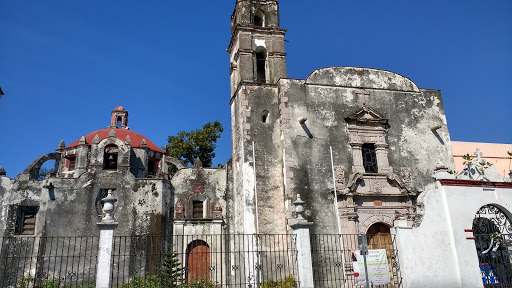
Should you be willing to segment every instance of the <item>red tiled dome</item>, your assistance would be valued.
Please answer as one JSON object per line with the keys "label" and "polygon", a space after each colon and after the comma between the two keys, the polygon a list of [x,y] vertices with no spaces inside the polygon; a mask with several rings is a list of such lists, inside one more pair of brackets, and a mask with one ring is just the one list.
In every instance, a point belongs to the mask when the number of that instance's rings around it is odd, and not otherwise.
{"label": "red tiled dome", "polygon": [[119,106],[115,109],[113,110],[117,111],[126,111],[123,106]]}
{"label": "red tiled dome", "polygon": [[[115,128],[107,128],[105,129],[98,130],[88,134],[85,136],[87,145],[88,144],[89,146],[92,142],[94,137],[97,135],[99,136],[99,142],[108,137],[110,130],[114,130],[116,134],[116,138],[124,142],[127,136],[130,136],[131,142],[132,147],[139,148],[143,139],[145,139],[147,146],[147,148],[153,151],[162,153],[161,149],[145,137],[139,133],[131,131],[131,130]],[[75,147],[79,145],[79,139],[66,147],[67,148]],[[115,109],[119,111],[119,108],[125,110],[121,106]]]}

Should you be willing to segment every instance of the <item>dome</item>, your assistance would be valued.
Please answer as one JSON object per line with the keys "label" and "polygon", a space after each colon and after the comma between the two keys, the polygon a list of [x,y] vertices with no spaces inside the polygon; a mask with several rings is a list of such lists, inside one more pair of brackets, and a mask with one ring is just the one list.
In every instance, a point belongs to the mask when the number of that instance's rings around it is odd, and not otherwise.
{"label": "dome", "polygon": [[[99,136],[99,141],[109,137],[109,131],[114,130],[116,134],[116,138],[124,142],[127,136],[129,136],[131,140],[131,146],[135,148],[142,148],[141,143],[144,138],[148,149],[153,151],[162,153],[161,149],[152,142],[142,135],[136,132],[127,129],[113,128],[106,128],[104,129],[98,130],[88,134],[85,137],[86,142],[89,146],[92,142],[94,137],[97,135]],[[71,148],[79,145],[80,140],[76,140],[65,148]],[[121,106],[116,109],[117,110],[122,107]]]}
{"label": "dome", "polygon": [[115,109],[113,110],[115,111],[126,111],[123,106],[119,106]]}

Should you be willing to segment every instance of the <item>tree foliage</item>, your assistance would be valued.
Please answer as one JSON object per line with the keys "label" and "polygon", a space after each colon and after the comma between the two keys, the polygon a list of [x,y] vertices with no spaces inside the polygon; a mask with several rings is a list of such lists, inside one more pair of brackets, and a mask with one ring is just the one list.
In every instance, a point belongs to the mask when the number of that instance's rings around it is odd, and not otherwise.
{"label": "tree foliage", "polygon": [[198,129],[190,132],[182,131],[177,133],[177,136],[168,136],[168,140],[167,151],[169,156],[179,159],[185,162],[187,165],[192,166],[197,157],[200,159],[204,167],[212,167],[212,160],[215,156],[214,150],[215,150],[217,141],[223,131],[222,125],[218,120],[205,124],[202,129]]}

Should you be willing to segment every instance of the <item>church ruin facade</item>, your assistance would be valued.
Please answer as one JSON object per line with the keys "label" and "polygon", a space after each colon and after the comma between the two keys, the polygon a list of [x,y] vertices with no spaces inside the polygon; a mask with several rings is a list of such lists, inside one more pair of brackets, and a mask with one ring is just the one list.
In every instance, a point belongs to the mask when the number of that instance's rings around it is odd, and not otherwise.
{"label": "church ruin facade", "polygon": [[[292,234],[299,218],[307,222],[310,234],[379,235],[369,238],[369,245],[391,244],[391,229],[399,218],[401,229],[419,226],[423,217],[418,205],[418,197],[437,183],[431,174],[440,160],[453,170],[454,164],[448,129],[440,91],[420,88],[407,77],[389,71],[354,67],[329,67],[315,70],[305,79],[287,79],[285,40],[286,29],[281,28],[278,2],[274,0],[237,0],[231,19],[231,40],[228,47],[231,94],[226,98],[231,108],[232,157],[223,168],[206,168],[198,160],[192,168],[169,156],[146,137],[128,128],[128,110],[120,106],[112,110],[110,125],[86,135],[67,146],[63,141],[55,151],[37,159],[15,179],[8,178],[0,168],[0,237],[55,237],[75,235],[96,237],[100,234],[97,225],[103,215],[103,200],[109,192],[117,199],[115,217],[118,223],[114,233],[127,236],[148,235],[182,239],[171,246],[184,256],[181,262],[188,268],[187,281],[198,278],[234,279],[240,269],[250,271],[250,280],[229,280],[234,286],[261,283],[256,271],[264,253],[250,245],[273,245],[274,238],[255,244],[244,238],[239,247],[235,235],[267,235]],[[350,254],[344,254],[339,268],[342,274],[353,274]],[[244,252],[247,257],[241,260],[223,258],[212,251]],[[38,177],[43,162],[55,159],[55,169],[42,179]],[[292,240],[284,240],[279,249],[293,251]],[[280,266],[289,275],[296,273],[293,263]],[[169,175],[167,167],[172,164],[179,168],[175,175]],[[318,287],[340,287],[334,282],[322,282]],[[208,255],[205,264],[198,264],[198,255]],[[351,242],[346,249],[357,250],[357,242]]]}

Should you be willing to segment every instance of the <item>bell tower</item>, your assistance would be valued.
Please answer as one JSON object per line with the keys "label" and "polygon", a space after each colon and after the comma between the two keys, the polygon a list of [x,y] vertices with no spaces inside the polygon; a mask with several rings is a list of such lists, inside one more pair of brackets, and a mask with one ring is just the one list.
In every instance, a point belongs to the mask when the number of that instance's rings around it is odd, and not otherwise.
{"label": "bell tower", "polygon": [[129,129],[128,126],[128,111],[127,111],[121,106],[118,107],[112,111],[111,122],[110,128],[116,128]]}
{"label": "bell tower", "polygon": [[231,17],[231,40],[228,49],[228,53],[230,53],[230,73],[231,77],[232,97],[239,85],[244,83],[267,84],[276,84],[280,78],[286,78],[286,56],[284,46],[284,38],[286,30],[280,28],[279,21],[279,7],[277,1],[247,0],[238,0],[234,11]]}
{"label": "bell tower", "polygon": [[230,228],[232,233],[285,233],[287,215],[283,185],[282,146],[279,135],[280,131],[279,79],[286,78],[286,56],[284,44],[285,29],[280,29],[278,0],[237,0],[231,19],[231,40],[227,50],[230,55],[231,105],[233,156],[232,160],[233,168],[233,227]]}

